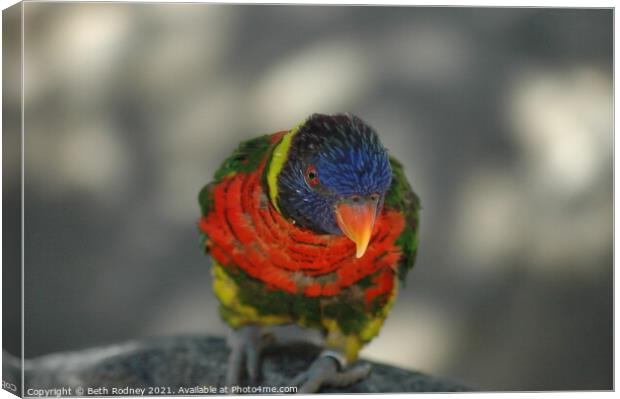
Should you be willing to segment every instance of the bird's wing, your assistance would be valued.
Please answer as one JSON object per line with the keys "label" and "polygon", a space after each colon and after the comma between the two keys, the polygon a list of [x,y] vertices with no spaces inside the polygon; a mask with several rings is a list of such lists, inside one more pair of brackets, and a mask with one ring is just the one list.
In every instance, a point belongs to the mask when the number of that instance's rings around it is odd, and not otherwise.
{"label": "bird's wing", "polygon": [[418,231],[420,202],[419,198],[412,189],[405,175],[402,164],[398,160],[391,156],[390,163],[392,170],[392,182],[385,199],[385,205],[390,208],[398,210],[404,215],[406,223],[405,227],[395,242],[402,250],[398,272],[399,279],[404,283],[407,272],[412,269],[416,257],[418,245]]}

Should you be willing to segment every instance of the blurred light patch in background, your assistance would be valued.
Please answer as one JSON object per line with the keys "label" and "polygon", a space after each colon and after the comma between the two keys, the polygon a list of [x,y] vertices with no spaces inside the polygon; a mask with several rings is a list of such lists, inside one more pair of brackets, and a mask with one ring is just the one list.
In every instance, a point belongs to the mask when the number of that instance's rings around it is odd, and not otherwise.
{"label": "blurred light patch in background", "polygon": [[92,3],[25,3],[26,299],[26,357],[155,335],[193,333],[224,334],[210,285],[209,261],[199,249],[196,223],[199,216],[197,194],[223,159],[242,139],[291,127],[314,112],[354,112],[375,127],[392,153],[404,162],[407,175],[423,201],[419,258],[380,336],[365,349],[363,357],[461,380],[477,388],[495,390],[612,389],[612,10],[454,8]]}

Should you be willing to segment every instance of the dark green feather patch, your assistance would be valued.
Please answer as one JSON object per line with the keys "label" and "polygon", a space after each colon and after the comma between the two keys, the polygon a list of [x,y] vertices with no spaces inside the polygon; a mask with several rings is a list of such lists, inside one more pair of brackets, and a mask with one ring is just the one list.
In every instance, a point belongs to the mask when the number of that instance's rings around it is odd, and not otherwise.
{"label": "dark green feather patch", "polygon": [[420,201],[407,180],[401,163],[393,157],[390,157],[390,163],[392,170],[392,182],[385,199],[386,205],[403,213],[405,217],[406,226],[396,241],[395,244],[401,247],[403,253],[398,271],[399,280],[404,284],[406,275],[413,267],[417,253],[418,241],[418,232]]}
{"label": "dark green feather patch", "polygon": [[229,174],[235,172],[246,172],[246,173],[254,171],[259,167],[260,163],[264,158],[265,152],[269,149],[271,142],[271,135],[265,135],[248,140],[241,143],[231,156],[227,158],[216,172],[214,176],[217,183]]}

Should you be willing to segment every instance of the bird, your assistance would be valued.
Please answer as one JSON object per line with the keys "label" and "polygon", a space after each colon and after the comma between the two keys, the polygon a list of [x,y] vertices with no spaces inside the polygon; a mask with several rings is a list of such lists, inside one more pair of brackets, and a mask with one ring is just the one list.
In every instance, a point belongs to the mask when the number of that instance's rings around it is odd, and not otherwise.
{"label": "bird", "polygon": [[358,352],[377,335],[395,300],[399,286],[413,267],[417,253],[420,200],[405,175],[403,165],[383,146],[375,129],[352,113],[324,114],[314,113],[291,129],[255,137],[241,143],[214,173],[213,180],[201,189],[198,196],[201,214],[198,223],[202,249],[212,258],[213,290],[219,301],[219,314],[230,328],[226,385],[239,385],[245,374],[252,385],[260,380],[260,355],[274,327],[292,325],[304,330],[316,331],[321,338],[322,350],[307,370],[296,376],[291,382],[301,392],[316,392],[326,386],[344,387],[365,379],[371,371],[370,365],[358,361]]}

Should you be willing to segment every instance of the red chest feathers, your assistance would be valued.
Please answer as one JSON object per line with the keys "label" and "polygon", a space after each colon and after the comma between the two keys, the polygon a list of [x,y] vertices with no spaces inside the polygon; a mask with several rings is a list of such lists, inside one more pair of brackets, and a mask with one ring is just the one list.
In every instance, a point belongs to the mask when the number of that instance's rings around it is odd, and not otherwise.
{"label": "red chest feathers", "polygon": [[393,269],[397,266],[401,253],[395,242],[404,227],[404,219],[399,212],[384,209],[376,221],[372,237],[366,253],[359,259],[355,257],[355,244],[345,236],[321,235],[299,228],[282,217],[272,206],[264,192],[260,183],[261,168],[250,174],[240,173],[223,179],[213,190],[213,204],[211,212],[200,220],[199,227],[208,237],[206,244],[213,258],[224,267],[239,267],[251,276],[264,282],[270,287],[292,293],[302,293],[308,296],[332,296],[370,274],[381,271],[373,280],[381,280],[380,285],[392,286]]}

